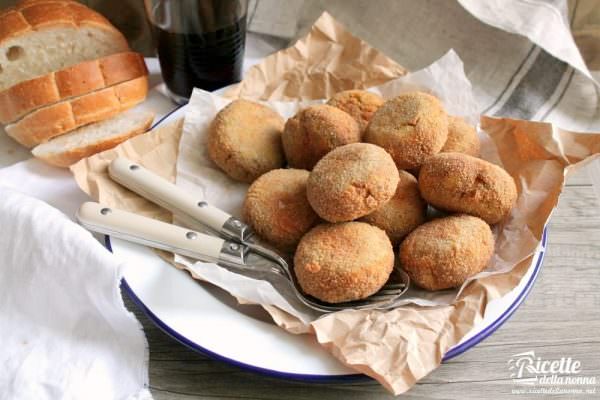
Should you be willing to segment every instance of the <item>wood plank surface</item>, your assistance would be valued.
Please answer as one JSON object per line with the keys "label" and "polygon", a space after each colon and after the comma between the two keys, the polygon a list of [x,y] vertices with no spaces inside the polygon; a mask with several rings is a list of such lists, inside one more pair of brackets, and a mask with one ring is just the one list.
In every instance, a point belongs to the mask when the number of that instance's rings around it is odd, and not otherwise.
{"label": "wood plank surface", "polygon": [[[492,335],[474,348],[444,364],[420,382],[401,398],[406,399],[473,399],[546,398],[542,395],[516,395],[511,392],[519,388],[512,383],[507,365],[511,355],[532,350],[545,359],[558,359],[564,356],[581,361],[582,375],[600,377],[600,207],[585,170],[570,178],[549,225],[549,241],[542,271],[531,293],[511,319]],[[152,394],[156,400],[210,399],[362,399],[393,399],[378,383],[367,379],[355,382],[339,384],[314,384],[270,378],[216,361],[187,349],[156,328],[131,302],[126,302],[143,323],[150,345],[150,381]],[[600,390],[598,386],[596,395],[553,395],[552,399],[585,398],[599,398]]]}

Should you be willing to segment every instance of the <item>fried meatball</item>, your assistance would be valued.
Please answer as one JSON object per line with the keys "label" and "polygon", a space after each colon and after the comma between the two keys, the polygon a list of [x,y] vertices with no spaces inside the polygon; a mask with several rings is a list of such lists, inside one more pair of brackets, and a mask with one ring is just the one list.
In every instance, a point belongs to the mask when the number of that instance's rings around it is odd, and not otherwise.
{"label": "fried meatball", "polygon": [[318,223],[318,217],[309,204],[306,195],[306,184],[309,174],[307,170],[289,169],[276,169],[268,172],[257,179],[249,188],[243,206],[243,216],[257,234],[283,251],[293,251],[303,235]]}
{"label": "fried meatball", "polygon": [[358,124],[361,133],[363,133],[375,112],[384,102],[383,98],[376,94],[361,90],[347,90],[335,94],[327,103],[328,104],[344,111],[354,118]]}
{"label": "fried meatball", "polygon": [[513,178],[502,168],[489,162],[461,153],[441,153],[427,160],[421,168],[419,175],[419,188],[424,199],[431,205],[444,211],[465,213],[479,217],[490,224],[494,224],[502,220],[509,214],[517,199],[517,189]]}
{"label": "fried meatball", "polygon": [[494,252],[494,238],[488,224],[479,218],[467,215],[454,215],[429,221],[416,229],[401,243],[399,255],[402,267],[409,275],[413,283],[427,290],[440,290],[459,287],[470,277],[482,271],[488,263]]}
{"label": "fried meatball", "polygon": [[235,180],[250,183],[267,171],[283,167],[285,163],[281,140],[281,135],[284,125],[284,120],[279,114],[267,107],[257,103],[245,100],[235,100],[217,114],[211,126],[208,136],[208,154],[218,167]]}
{"label": "fried meatball", "polygon": [[360,222],[349,222],[337,224],[322,224],[315,227],[304,236],[299,244],[294,257],[294,271],[300,285],[304,292],[325,302],[334,303],[363,299],[377,292],[387,281],[393,269],[394,259],[393,247],[384,231],[374,226]]}
{"label": "fried meatball", "polygon": [[405,171],[399,171],[400,177],[399,182],[394,195],[390,200],[375,211],[360,220],[376,226],[384,230],[387,234],[394,246],[398,245],[402,239],[417,227],[425,222],[427,206],[421,197],[418,187],[417,179],[412,175]]}
{"label": "fried meatball", "polygon": [[310,174],[307,184],[307,193],[308,201],[320,217],[330,222],[337,222],[350,221],[366,215],[374,211],[391,199],[395,192],[399,179],[399,173],[390,155],[381,148],[372,144],[362,143],[354,143],[337,148],[329,153],[319,161]]}
{"label": "fried meatball", "polygon": [[467,123],[463,118],[454,116],[448,116],[448,136],[445,144],[441,151],[442,152],[455,152],[467,154],[478,158],[480,154],[480,141],[475,127]]}
{"label": "fried meatball", "polygon": [[311,170],[318,161],[326,154],[335,148],[350,143],[355,143],[361,140],[360,130],[355,120],[348,114],[335,107],[324,105],[314,105],[300,111],[286,122],[282,138],[285,154],[290,167]]}
{"label": "fried meatball", "polygon": [[434,96],[421,92],[410,92],[387,101],[377,110],[365,132],[364,140],[382,147],[391,155],[399,169],[410,169],[417,168],[429,157],[439,152],[446,142],[448,131],[448,120],[447,115],[439,100]]}

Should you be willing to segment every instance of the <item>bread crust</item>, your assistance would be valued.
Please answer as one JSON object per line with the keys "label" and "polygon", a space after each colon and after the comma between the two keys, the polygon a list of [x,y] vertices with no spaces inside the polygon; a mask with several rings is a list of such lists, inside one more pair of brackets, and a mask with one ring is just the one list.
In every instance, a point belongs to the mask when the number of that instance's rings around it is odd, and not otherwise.
{"label": "bread crust", "polygon": [[58,71],[22,82],[0,92],[0,123],[7,124],[15,121],[38,108],[81,95],[149,74],[142,55],[134,52],[124,52],[115,54],[92,61],[86,61]]}
{"label": "bread crust", "polygon": [[476,217],[462,214],[436,219],[422,225],[413,231],[401,244],[399,254],[402,267],[409,275],[413,283],[425,289],[433,291],[459,287],[470,277],[482,271],[488,263],[494,252],[494,239],[490,227],[482,220]]}
{"label": "bread crust", "polygon": [[47,0],[35,1],[22,1],[15,6],[5,10],[0,13],[0,45],[5,41],[28,32],[43,29],[50,27],[65,26],[75,27],[88,26],[93,26],[110,31],[114,34],[116,41],[121,41],[124,49],[128,48],[125,37],[104,17],[95,11],[77,2],[64,0],[56,1]]}
{"label": "bread crust", "polygon": [[374,226],[361,222],[348,222],[337,224],[322,224],[317,226],[310,231],[301,239],[294,257],[294,271],[300,285],[304,292],[325,302],[336,303],[362,299],[375,293],[386,283],[393,269],[394,261],[394,252],[391,244],[384,231]]}
{"label": "bread crust", "polygon": [[82,159],[103,151],[110,149],[131,138],[145,132],[150,128],[154,118],[154,115],[149,115],[145,122],[134,129],[106,139],[100,142],[89,144],[81,147],[70,149],[66,149],[60,153],[41,154],[33,150],[33,155],[49,164],[64,168],[66,168]]}
{"label": "bread crust", "polygon": [[6,127],[7,134],[23,145],[30,148],[46,141],[52,138],[66,133],[84,125],[106,119],[139,103],[145,99],[148,89],[147,75],[84,95],[50,105],[39,109],[27,115],[15,123]]}

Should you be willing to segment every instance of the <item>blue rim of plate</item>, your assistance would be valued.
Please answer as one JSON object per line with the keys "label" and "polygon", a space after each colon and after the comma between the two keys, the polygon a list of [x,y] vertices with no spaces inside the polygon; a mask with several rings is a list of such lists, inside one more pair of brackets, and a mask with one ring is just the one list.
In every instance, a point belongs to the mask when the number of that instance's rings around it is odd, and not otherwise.
{"label": "blue rim of plate", "polygon": [[[203,354],[211,358],[243,369],[272,377],[310,382],[331,382],[364,380],[372,379],[363,374],[331,375],[297,374],[268,369],[245,363],[226,357],[211,351],[191,341],[171,328],[149,309],[135,293],[123,277],[120,286],[148,318],[166,334],[190,349]],[[544,227],[542,235],[542,246],[535,267],[524,288],[510,306],[494,321],[479,333],[457,346],[452,348],[444,355],[442,362],[446,362],[468,350],[487,338],[508,320],[522,303],[530,292],[541,270],[546,249],[547,235],[547,227]],[[105,234],[105,247],[112,252],[110,237]]]}
{"label": "blue rim of plate", "polygon": [[151,127],[147,130],[150,131],[155,128],[160,124],[167,119],[173,114],[177,112],[182,108],[188,105],[188,102],[184,104],[178,105],[177,107],[166,114],[160,118],[157,122],[153,123]]}

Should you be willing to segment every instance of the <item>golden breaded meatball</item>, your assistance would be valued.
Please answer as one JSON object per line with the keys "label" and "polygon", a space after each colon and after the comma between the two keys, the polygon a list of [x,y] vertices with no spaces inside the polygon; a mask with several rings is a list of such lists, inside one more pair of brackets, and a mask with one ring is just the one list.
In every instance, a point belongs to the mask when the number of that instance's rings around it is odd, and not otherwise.
{"label": "golden breaded meatball", "polygon": [[365,133],[364,140],[382,147],[391,155],[399,169],[410,169],[417,168],[429,157],[439,152],[446,142],[448,131],[448,120],[446,112],[437,98],[426,93],[420,92],[409,92],[401,95],[384,103],[374,115]]}
{"label": "golden breaded meatball", "polygon": [[470,214],[481,218],[490,224],[494,224],[502,220],[509,214],[517,199],[517,189],[513,178],[502,168],[489,162],[461,153],[441,153],[427,160],[421,168],[418,181],[421,194],[426,201],[433,206],[442,210]]}
{"label": "golden breaded meatball", "polygon": [[467,215],[454,215],[433,220],[422,225],[409,234],[401,244],[399,253],[401,265],[410,277],[412,282],[425,289],[434,291],[458,287],[464,283],[466,279],[482,271],[488,263],[494,252],[494,238],[488,224],[479,218]]}
{"label": "golden breaded meatball", "polygon": [[447,140],[441,152],[455,152],[467,154],[478,158],[480,154],[480,141],[475,127],[467,123],[463,118],[454,116],[448,116],[448,135]]}
{"label": "golden breaded meatball", "polygon": [[321,105],[314,105],[300,111],[286,122],[282,138],[285,154],[290,167],[311,170],[318,161],[326,154],[335,148],[350,143],[360,142],[361,138],[359,127],[355,120],[348,114],[337,108],[323,104]]}
{"label": "golden breaded meatball", "polygon": [[421,197],[418,187],[417,179],[412,175],[405,171],[399,171],[400,179],[394,195],[390,200],[375,211],[360,220],[376,226],[384,230],[387,234],[394,246],[398,245],[402,239],[417,227],[425,222],[427,205]]}
{"label": "golden breaded meatball", "polygon": [[337,303],[362,299],[376,293],[387,281],[393,269],[394,259],[394,254],[392,246],[384,231],[378,228],[362,222],[350,222],[337,224],[322,224],[315,227],[304,236],[298,245],[294,258],[294,271],[300,285],[305,293],[323,301],[331,303]]}
{"label": "golden breaded meatball", "polygon": [[316,225],[319,219],[308,202],[306,194],[306,185],[309,175],[309,171],[294,169],[276,169],[268,172],[255,180],[248,190],[243,206],[243,212],[244,218],[258,235],[270,242],[280,249],[287,251],[293,250],[303,235]]}
{"label": "golden breaded meatball", "polygon": [[376,94],[361,90],[348,90],[346,91],[338,92],[326,103],[337,108],[338,108],[352,116],[358,124],[361,133],[363,133],[375,112],[384,102],[383,98]]}
{"label": "golden breaded meatball", "polygon": [[350,221],[366,215],[374,211],[391,199],[395,192],[399,178],[399,173],[390,155],[381,148],[372,144],[362,143],[354,143],[337,148],[329,153],[319,161],[310,174],[307,184],[307,193],[308,201],[320,217],[330,222],[337,222]]}
{"label": "golden breaded meatball", "polygon": [[251,101],[243,100],[235,100],[217,114],[211,126],[208,136],[208,154],[215,164],[233,179],[244,182],[251,182],[267,171],[283,167],[285,163],[281,140],[281,135],[284,125],[284,120],[279,114],[267,107]]}

